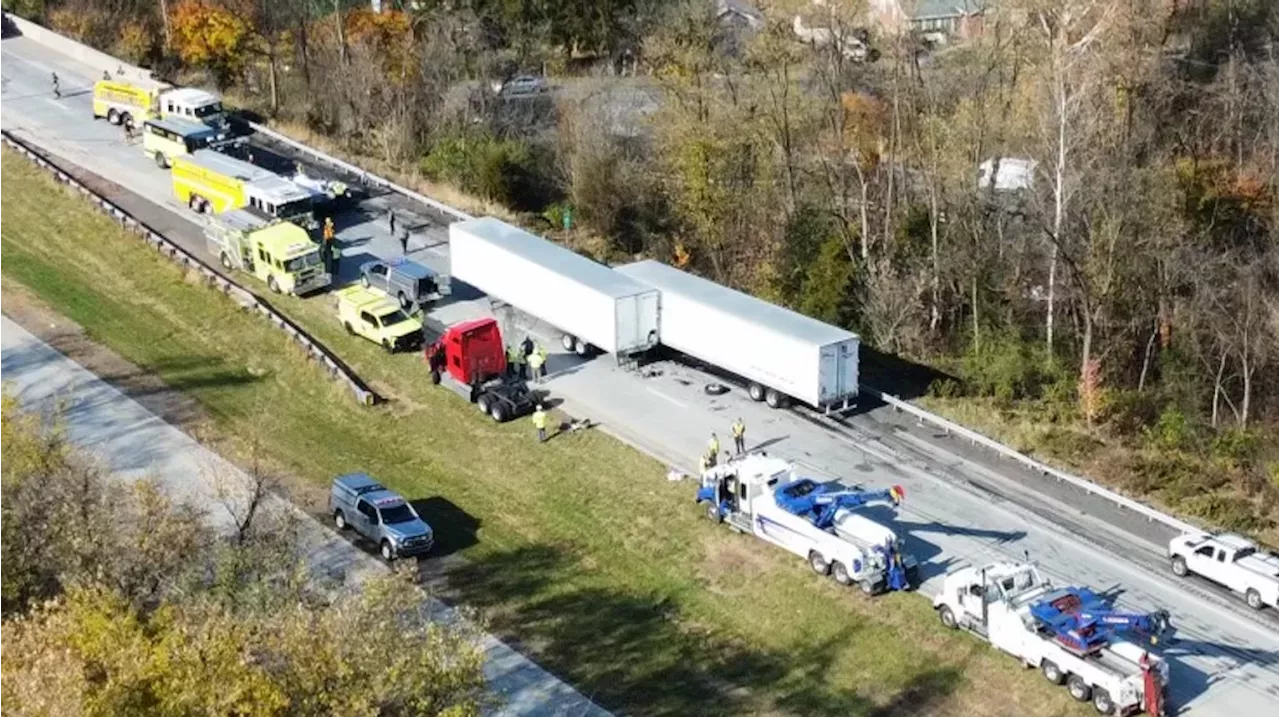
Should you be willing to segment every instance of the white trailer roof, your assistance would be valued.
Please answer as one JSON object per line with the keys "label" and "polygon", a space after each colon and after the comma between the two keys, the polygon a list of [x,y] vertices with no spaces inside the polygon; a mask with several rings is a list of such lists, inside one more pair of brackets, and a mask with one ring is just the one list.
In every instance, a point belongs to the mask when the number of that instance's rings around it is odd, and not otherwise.
{"label": "white trailer roof", "polygon": [[467,232],[507,251],[562,275],[605,295],[619,298],[652,292],[652,288],[564,247],[491,217],[480,217],[452,224],[459,230]]}
{"label": "white trailer roof", "polygon": [[850,332],[669,266],[654,260],[643,260],[617,267],[617,271],[663,292],[681,296],[718,309],[743,321],[764,325],[777,332],[819,345],[825,345],[859,338]]}

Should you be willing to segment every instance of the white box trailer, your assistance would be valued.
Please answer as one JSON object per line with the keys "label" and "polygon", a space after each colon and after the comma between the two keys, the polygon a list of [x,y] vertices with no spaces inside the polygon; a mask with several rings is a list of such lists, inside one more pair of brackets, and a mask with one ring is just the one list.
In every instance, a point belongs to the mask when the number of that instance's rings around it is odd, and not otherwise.
{"label": "white box trailer", "polygon": [[560,330],[565,348],[586,355],[593,348],[624,357],[656,346],[659,334],[659,292],[570,250],[489,216],[454,223],[449,226],[451,276]]}
{"label": "white box trailer", "polygon": [[617,271],[661,292],[662,318],[659,340],[663,345],[744,379],[753,400],[764,400],[774,408],[785,406],[791,398],[818,409],[846,409],[858,392],[858,365],[859,339],[857,335],[652,260],[645,260],[617,267]]}

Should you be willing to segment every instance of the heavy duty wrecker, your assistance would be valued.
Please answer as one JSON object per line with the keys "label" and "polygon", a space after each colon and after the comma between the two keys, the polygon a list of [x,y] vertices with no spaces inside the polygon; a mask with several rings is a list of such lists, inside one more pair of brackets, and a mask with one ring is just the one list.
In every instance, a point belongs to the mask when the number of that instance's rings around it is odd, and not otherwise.
{"label": "heavy duty wrecker", "polygon": [[706,470],[695,500],[706,505],[707,516],[714,521],[727,523],[731,528],[764,539],[806,559],[813,570],[843,585],[857,584],[865,594],[908,589],[917,578],[918,566],[913,557],[903,552],[899,538],[892,530],[856,512],[858,508],[873,504],[885,504],[895,507],[903,500],[903,490],[897,486],[881,491],[859,491],[837,490],[808,478],[797,478],[790,462],[760,454],[752,454]]}
{"label": "heavy duty wrecker", "polygon": [[1118,638],[1121,632],[1136,635],[1155,645],[1165,640],[1172,629],[1168,612],[1161,610],[1145,614],[1117,611],[1089,589],[1076,587],[1056,588],[1043,578],[1033,563],[994,563],[981,568],[967,567],[948,574],[934,604],[942,623],[949,628],[969,630],[997,648],[1022,660],[1025,665],[1037,668],[1056,686],[1065,683],[1072,698],[1091,703],[1101,715],[1126,715],[1143,712],[1154,717],[1162,717],[1169,672],[1167,663],[1144,647]]}

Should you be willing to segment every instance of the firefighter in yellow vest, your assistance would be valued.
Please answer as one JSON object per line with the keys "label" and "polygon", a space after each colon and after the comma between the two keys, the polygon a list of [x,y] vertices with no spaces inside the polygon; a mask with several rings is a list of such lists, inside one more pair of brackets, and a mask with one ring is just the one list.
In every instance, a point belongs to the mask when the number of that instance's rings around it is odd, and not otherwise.
{"label": "firefighter in yellow vest", "polygon": [[532,415],[532,420],[537,431],[539,443],[545,442],[547,438],[546,430],[547,422],[547,415],[540,403]]}
{"label": "firefighter in yellow vest", "polygon": [[735,447],[736,453],[740,455],[745,453],[745,425],[740,417],[731,425],[731,431]]}

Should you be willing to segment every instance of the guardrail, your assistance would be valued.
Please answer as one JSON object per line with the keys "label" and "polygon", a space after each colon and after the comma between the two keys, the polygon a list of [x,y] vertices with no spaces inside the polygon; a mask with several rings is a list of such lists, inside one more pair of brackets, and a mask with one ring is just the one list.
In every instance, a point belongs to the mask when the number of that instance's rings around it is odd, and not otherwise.
{"label": "guardrail", "polygon": [[224,276],[122,208],[83,184],[52,161],[36,145],[18,138],[6,130],[0,133],[0,140],[52,174],[56,180],[74,189],[94,202],[103,212],[117,221],[127,230],[138,235],[155,249],[186,269],[194,269],[210,284],[243,306],[261,315],[292,338],[306,351],[307,355],[321,363],[333,377],[345,383],[361,404],[372,405],[382,400],[349,368],[326,348],[294,323],[271,307],[265,300]]}
{"label": "guardrail", "polygon": [[1103,498],[1119,506],[1141,515],[1151,521],[1159,522],[1181,532],[1204,532],[1200,528],[1163,513],[1139,502],[1114,492],[1091,481],[1059,470],[1031,458],[982,434],[962,426],[886,393],[864,386],[863,390],[877,397],[898,411],[913,414],[919,421],[930,423],[943,429],[950,435],[955,435],[987,448],[1003,456],[1017,461],[1032,470],[1070,484],[1092,495]]}
{"label": "guardrail", "polygon": [[335,168],[357,177],[366,185],[381,187],[412,199],[434,210],[448,220],[462,221],[474,218],[468,214],[369,172],[300,143],[261,124],[250,122],[249,126],[258,134],[285,145],[315,162]]}

